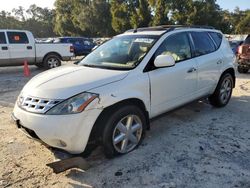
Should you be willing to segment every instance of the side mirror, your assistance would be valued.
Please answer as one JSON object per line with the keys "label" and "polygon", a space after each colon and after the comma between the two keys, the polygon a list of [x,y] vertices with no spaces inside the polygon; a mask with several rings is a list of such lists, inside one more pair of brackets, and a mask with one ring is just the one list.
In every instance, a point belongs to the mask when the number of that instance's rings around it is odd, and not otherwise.
{"label": "side mirror", "polygon": [[154,63],[155,67],[160,67],[158,68],[163,67],[170,67],[175,65],[175,58],[174,60],[173,56],[169,55],[160,55],[156,57]]}

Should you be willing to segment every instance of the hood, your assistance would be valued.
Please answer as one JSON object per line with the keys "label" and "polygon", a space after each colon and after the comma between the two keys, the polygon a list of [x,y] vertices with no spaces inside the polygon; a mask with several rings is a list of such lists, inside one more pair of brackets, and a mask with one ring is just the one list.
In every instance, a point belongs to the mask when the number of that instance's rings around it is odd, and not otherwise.
{"label": "hood", "polygon": [[64,66],[46,71],[32,78],[25,86],[22,91],[23,96],[31,96],[40,98],[57,99],[65,99],[75,95],[79,93],[93,89],[111,83],[124,79],[128,75],[128,71],[122,71],[103,69],[86,67],[82,66],[72,65],[74,66]]}

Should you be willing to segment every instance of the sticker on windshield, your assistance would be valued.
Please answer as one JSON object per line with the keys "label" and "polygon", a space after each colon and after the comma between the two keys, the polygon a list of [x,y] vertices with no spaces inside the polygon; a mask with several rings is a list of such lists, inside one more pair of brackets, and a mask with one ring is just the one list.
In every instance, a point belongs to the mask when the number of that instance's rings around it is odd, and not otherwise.
{"label": "sticker on windshield", "polygon": [[154,40],[155,39],[143,38],[138,38],[134,41],[137,42],[143,43],[147,43],[151,44]]}

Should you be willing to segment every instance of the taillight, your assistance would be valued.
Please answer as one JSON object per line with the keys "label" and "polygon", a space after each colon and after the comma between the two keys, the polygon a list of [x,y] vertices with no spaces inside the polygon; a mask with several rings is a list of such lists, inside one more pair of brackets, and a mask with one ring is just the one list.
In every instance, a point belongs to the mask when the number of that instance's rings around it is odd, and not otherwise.
{"label": "taillight", "polygon": [[74,53],[74,47],[72,46],[70,46],[70,52],[73,53]]}

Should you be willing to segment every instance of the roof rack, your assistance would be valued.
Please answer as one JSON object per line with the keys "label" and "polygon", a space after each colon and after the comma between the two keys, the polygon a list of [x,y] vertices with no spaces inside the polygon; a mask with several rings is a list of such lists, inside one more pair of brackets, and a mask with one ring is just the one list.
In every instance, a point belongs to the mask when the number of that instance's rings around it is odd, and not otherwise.
{"label": "roof rack", "polygon": [[215,29],[215,28],[211,26],[201,25],[159,25],[161,26],[150,27],[146,27],[131,29],[126,31],[125,33],[129,32],[138,33],[136,32],[147,31],[165,31],[167,32],[172,31],[176,29],[185,28],[196,28],[211,29]]}

